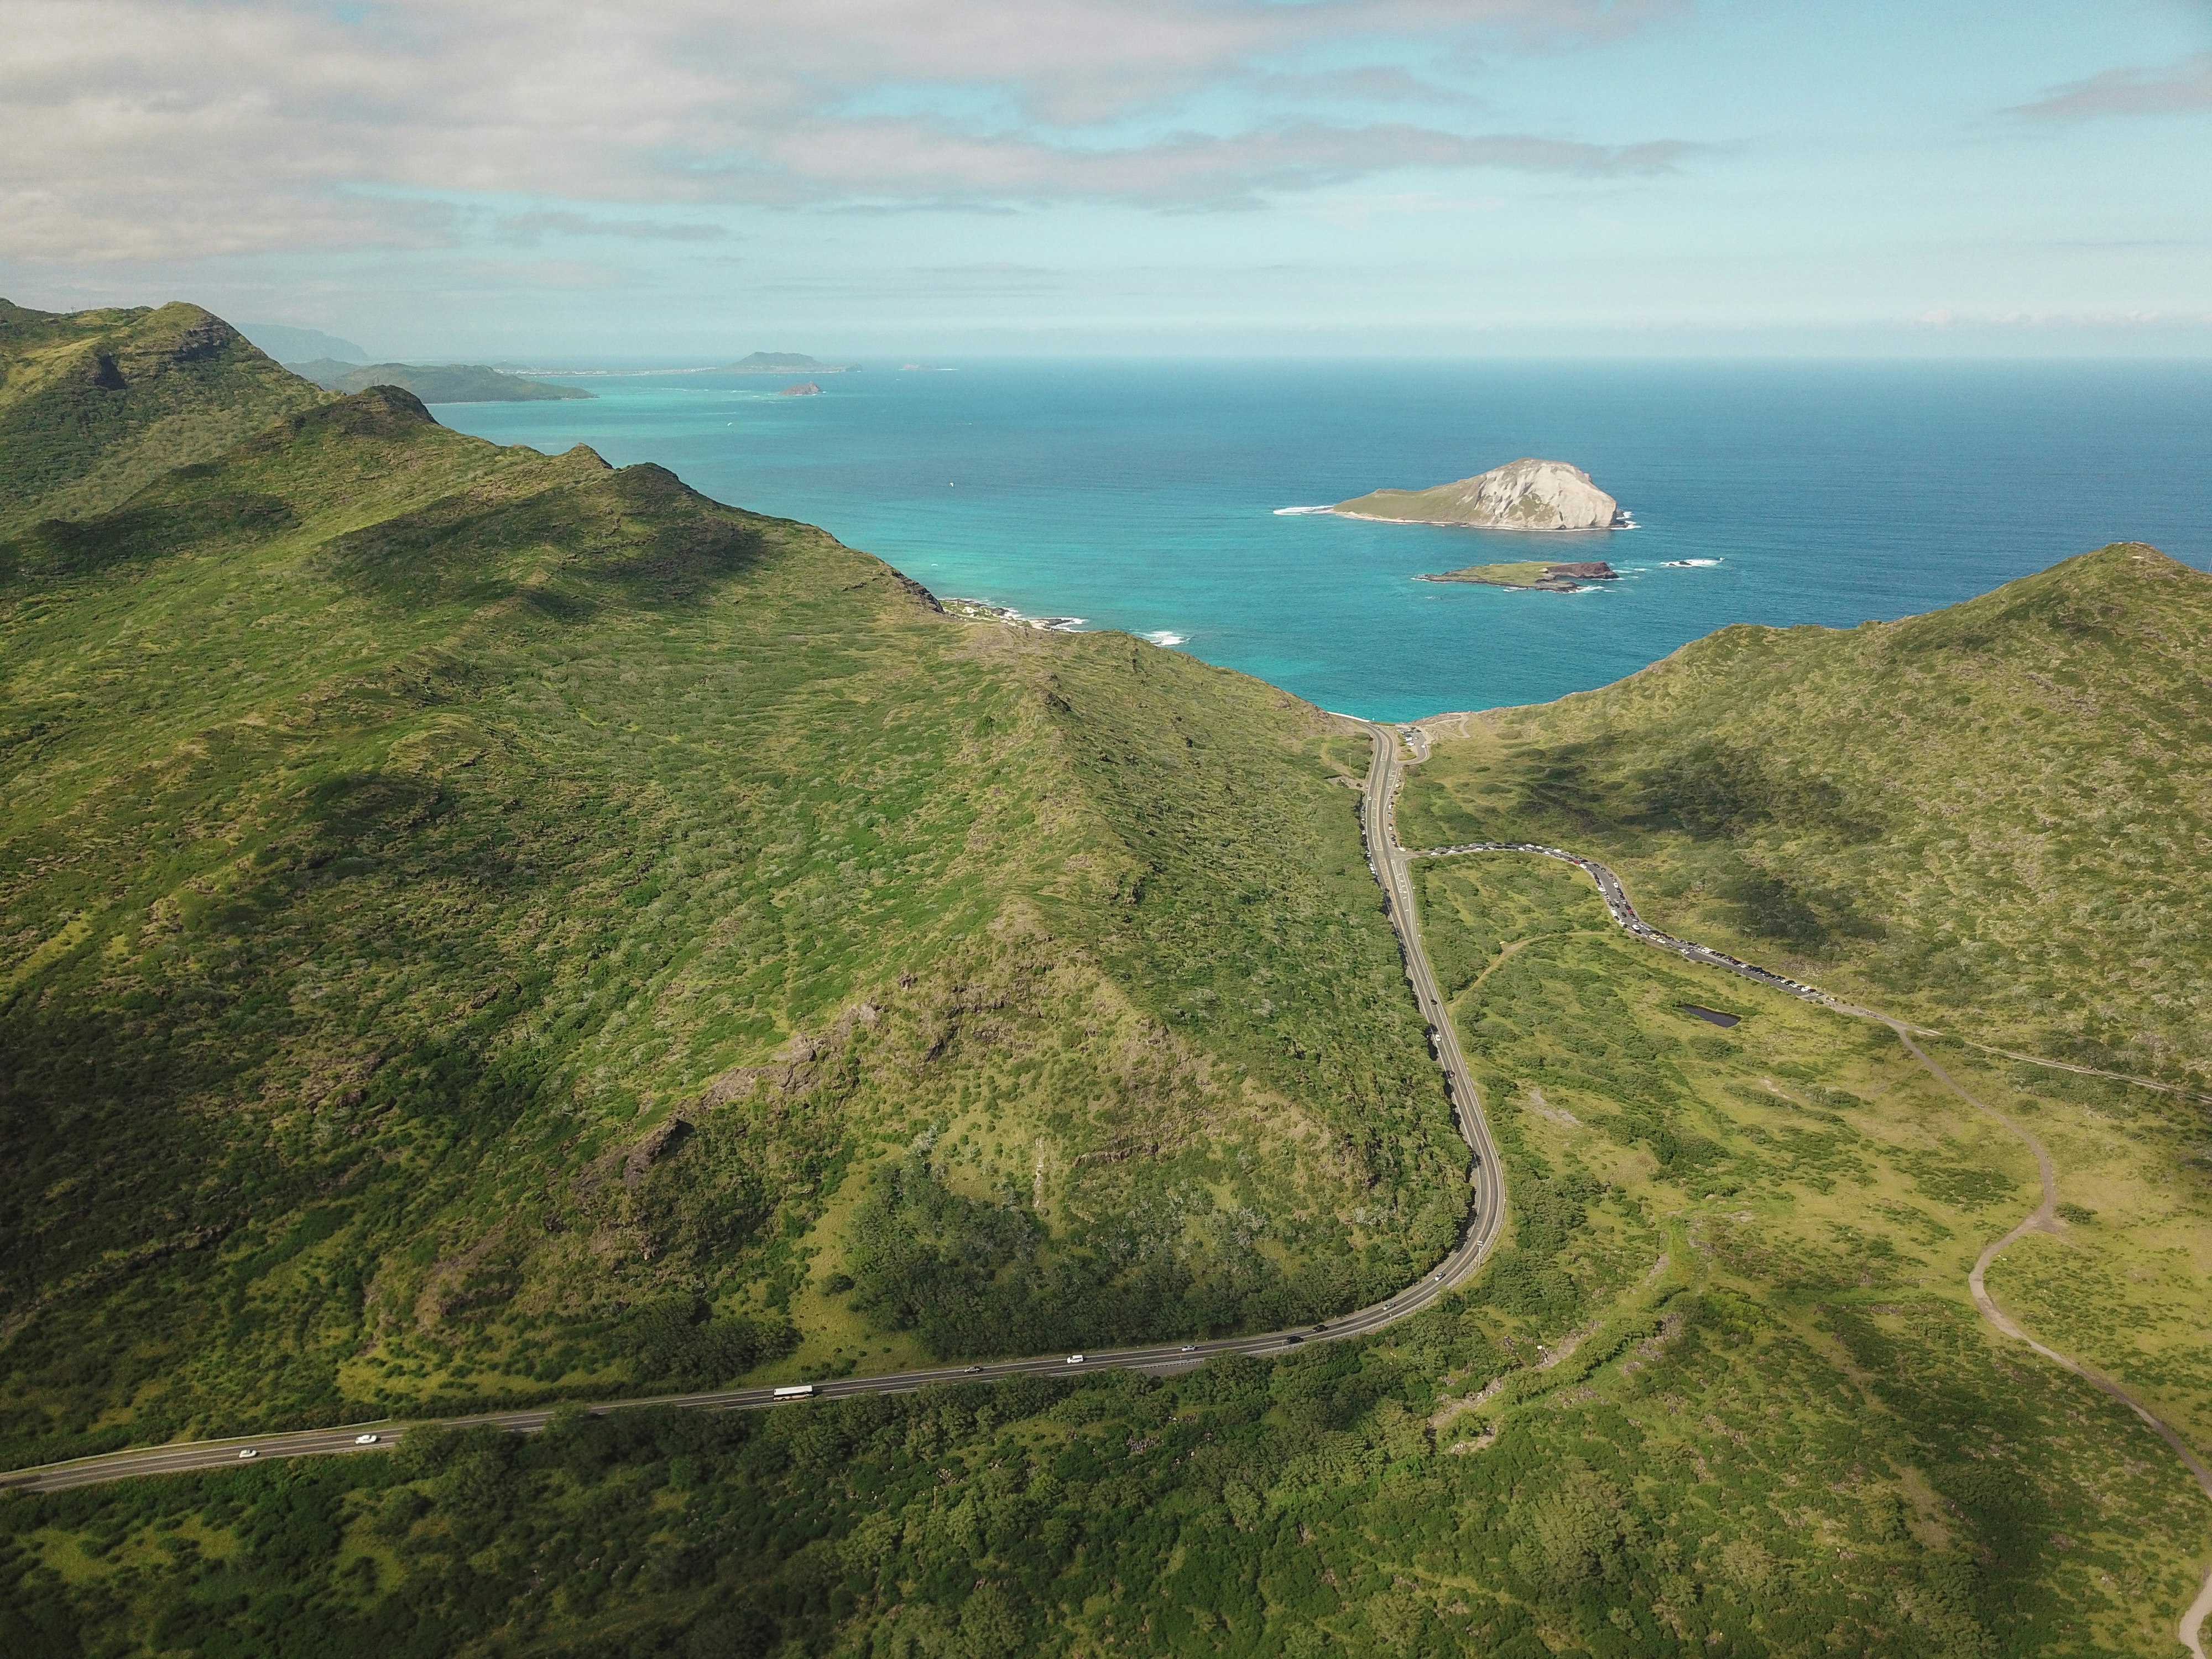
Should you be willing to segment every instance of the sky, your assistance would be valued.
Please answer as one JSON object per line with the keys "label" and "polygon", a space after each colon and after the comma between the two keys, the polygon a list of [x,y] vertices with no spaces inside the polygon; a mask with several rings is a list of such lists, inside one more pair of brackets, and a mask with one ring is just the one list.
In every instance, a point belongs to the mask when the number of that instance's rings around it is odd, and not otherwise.
{"label": "sky", "polygon": [[235,319],[322,327],[384,357],[699,363],[760,348],[819,354],[2212,356],[2212,0],[0,0],[0,295],[46,310],[192,299]]}

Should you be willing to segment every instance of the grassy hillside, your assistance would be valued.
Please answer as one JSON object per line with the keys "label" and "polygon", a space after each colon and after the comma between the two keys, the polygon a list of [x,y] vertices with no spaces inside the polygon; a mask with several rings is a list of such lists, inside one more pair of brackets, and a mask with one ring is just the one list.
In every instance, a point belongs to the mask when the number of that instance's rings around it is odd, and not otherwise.
{"label": "grassy hillside", "polygon": [[2212,916],[2202,879],[2212,835],[2212,777],[2198,762],[2212,747],[2212,579],[2140,545],[2118,544],[1945,611],[1847,630],[1729,627],[1620,684],[1545,706],[1429,721],[1437,756],[1415,773],[1401,805],[1401,832],[1410,845],[1526,836],[1573,843],[1614,864],[1648,920],[1906,1015],[1999,1045],[2106,1068],[2212,1083]]}
{"label": "grassy hillside", "polygon": [[309,1421],[533,1396],[679,1386],[1261,1324],[1348,1307],[1400,1285],[1456,1235],[1463,1158],[1359,848],[1349,775],[1365,755],[1274,690],[1117,635],[1056,636],[951,618],[897,573],[810,528],[716,506],[659,469],[497,447],[442,429],[404,392],[319,404],[87,523],[44,523],[0,544],[0,1451],[9,1462],[219,1425]]}
{"label": "grassy hillside", "polygon": [[[1223,1361],[1165,1384],[1116,1374],[714,1416],[672,1413],[562,1422],[543,1437],[411,1437],[402,1452],[113,1486],[0,1505],[0,1576],[21,1650],[264,1650],[579,1656],[1091,1654],[1433,1656],[2167,1655],[2212,1514],[2132,1416],[1979,1325],[1962,1288],[1975,1249],[2034,1202],[2034,1171],[2016,1142],[1934,1085],[1887,1033],[1744,985],[1725,1000],[1744,1021],[1725,1035],[1681,1013],[1682,1000],[1717,998],[1711,974],[1626,940],[1574,872],[1533,860],[1488,860],[1424,868],[1421,907],[1512,1172],[1514,1238],[1474,1292],[1366,1344],[1308,1347],[1283,1362]],[[2067,1078],[2037,1122],[2104,1123],[2108,1205],[2178,1198],[2129,1172],[2172,1148],[2139,1117],[2115,1136],[2116,1085]],[[1978,1090],[2006,1081],[1948,1050]]]}
{"label": "grassy hillside", "polygon": [[222,320],[191,304],[63,314],[40,313],[0,301],[0,533],[48,517],[78,520],[105,511],[170,469],[210,457],[279,418],[322,401],[317,389],[277,366]]}

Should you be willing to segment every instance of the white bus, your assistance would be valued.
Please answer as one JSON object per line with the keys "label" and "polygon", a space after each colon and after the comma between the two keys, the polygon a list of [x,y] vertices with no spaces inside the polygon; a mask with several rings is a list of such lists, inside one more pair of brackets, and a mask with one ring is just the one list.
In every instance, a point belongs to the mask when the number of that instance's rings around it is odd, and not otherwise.
{"label": "white bus", "polygon": [[816,1393],[816,1385],[810,1383],[776,1387],[773,1392],[773,1397],[776,1399],[801,1398],[811,1396]]}

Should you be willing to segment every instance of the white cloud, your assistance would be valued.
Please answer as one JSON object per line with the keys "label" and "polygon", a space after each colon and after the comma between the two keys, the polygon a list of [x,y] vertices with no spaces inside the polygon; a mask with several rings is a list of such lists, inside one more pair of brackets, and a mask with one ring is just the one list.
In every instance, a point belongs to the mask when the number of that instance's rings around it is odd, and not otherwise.
{"label": "white cloud", "polygon": [[2212,52],[2203,52],[2160,68],[2131,67],[2109,70],[2056,88],[2043,98],[2008,112],[2041,120],[2075,121],[2119,116],[2139,116],[2212,110]]}
{"label": "white cloud", "polygon": [[[292,0],[0,0],[0,258],[146,264],[269,252],[598,234],[678,238],[713,234],[696,219],[577,212],[585,204],[1024,205],[1088,199],[1176,210],[1229,206],[1409,167],[1638,174],[1671,168],[1688,152],[1675,143],[1595,145],[1552,134],[1471,131],[1466,90],[1412,76],[1375,54],[1428,51],[1440,61],[1486,45],[1538,49],[1616,33],[1680,9],[1680,0],[396,0],[340,9]],[[532,203],[488,224],[430,200],[443,195]],[[848,112],[897,91],[933,112],[893,119]],[[1247,112],[1230,118],[1206,101],[1235,88]]]}

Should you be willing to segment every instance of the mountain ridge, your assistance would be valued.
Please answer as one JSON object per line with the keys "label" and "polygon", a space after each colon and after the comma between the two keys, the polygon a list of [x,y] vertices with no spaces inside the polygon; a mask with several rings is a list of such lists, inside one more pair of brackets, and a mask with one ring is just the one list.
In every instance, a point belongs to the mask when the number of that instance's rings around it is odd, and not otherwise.
{"label": "mountain ridge", "polygon": [[[2,1097],[0,1303],[0,1443],[54,1449],[198,1427],[727,1381],[767,1364],[782,1374],[1318,1317],[1395,1288],[1452,1243],[1465,1204],[1457,1136],[1362,860],[1335,727],[1274,690],[1120,635],[1029,637],[947,617],[920,585],[816,529],[712,503],[660,467],[497,447],[449,431],[402,388],[306,404],[222,453],[168,472],[105,514],[0,537],[0,732],[9,773],[0,833],[9,1092]],[[41,1204],[97,1165],[106,1172],[76,1206]]]}
{"label": "mountain ridge", "polygon": [[321,392],[282,368],[214,313],[190,304],[57,313],[35,311],[0,300],[0,532],[41,517],[82,518],[111,507],[167,471],[217,453],[278,417],[320,399]]}

